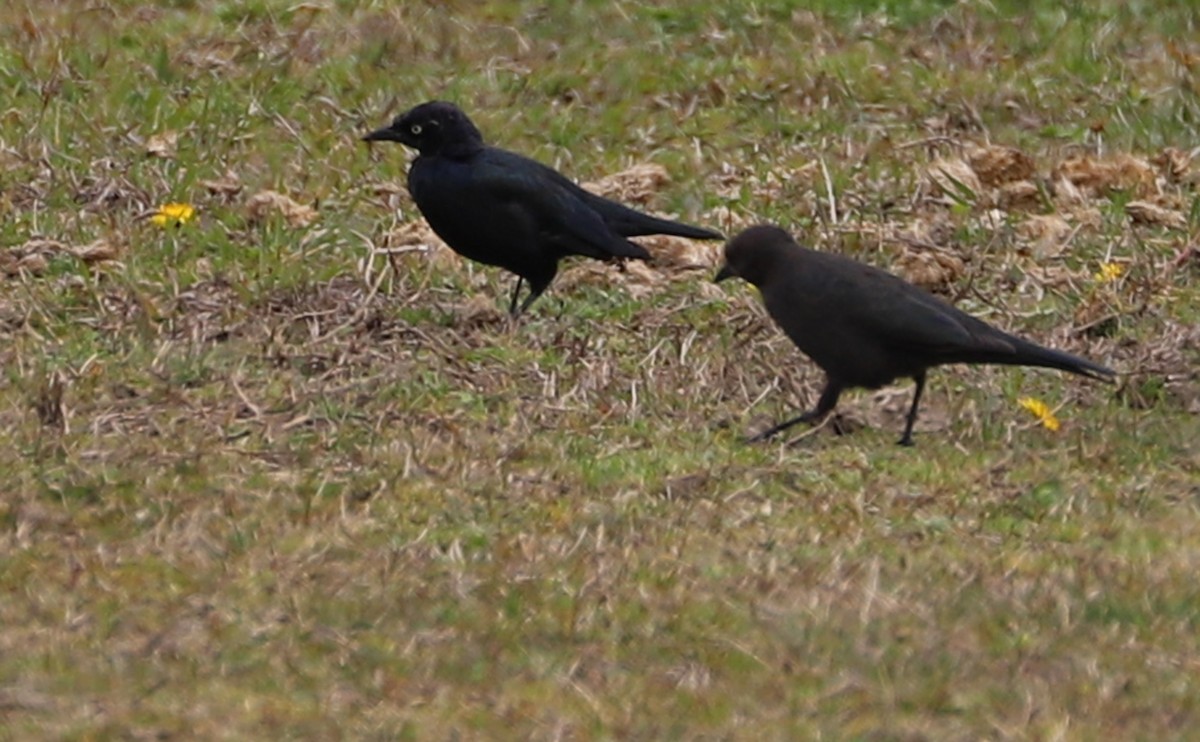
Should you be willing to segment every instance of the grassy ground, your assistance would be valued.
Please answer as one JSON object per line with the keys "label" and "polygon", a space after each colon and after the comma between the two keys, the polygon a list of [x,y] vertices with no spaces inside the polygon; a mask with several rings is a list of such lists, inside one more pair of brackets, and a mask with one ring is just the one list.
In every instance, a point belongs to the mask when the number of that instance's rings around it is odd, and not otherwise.
{"label": "grassy ground", "polygon": [[[1188,160],[1200,114],[1196,12],[1166,0],[1126,3],[848,3],[468,2],[15,1],[0,8],[0,591],[0,739],[439,739],[443,738],[1002,739],[1186,738],[1200,721],[1200,393],[1195,370],[1200,359],[1200,164]],[[671,177],[643,188],[631,175],[608,186],[654,210],[730,231],[760,220],[780,221],[812,244],[898,270],[1002,326],[1113,365],[1123,373],[1115,389],[1035,370],[948,368],[932,375],[915,450],[895,447],[910,387],[847,396],[842,405],[852,434],[798,431],[792,440],[750,447],[741,438],[813,401],[821,375],[773,330],[747,286],[710,285],[716,250],[665,240],[650,245],[664,257],[648,268],[572,267],[516,327],[500,318],[512,277],[461,262],[427,235],[403,187],[404,152],[357,141],[403,108],[434,96],[458,100],[490,139],[591,182],[651,162]],[[178,227],[149,218],[165,203],[193,204],[197,216]],[[1044,400],[1063,423],[1051,432],[1017,403],[1023,396]]]}

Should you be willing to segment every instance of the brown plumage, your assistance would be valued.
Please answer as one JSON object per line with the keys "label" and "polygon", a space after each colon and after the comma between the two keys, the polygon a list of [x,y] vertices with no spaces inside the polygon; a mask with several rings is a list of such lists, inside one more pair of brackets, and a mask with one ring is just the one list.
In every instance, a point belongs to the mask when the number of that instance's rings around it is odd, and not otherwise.
{"label": "brown plumage", "polygon": [[759,225],[739,233],[725,246],[725,263],[715,278],[718,282],[734,276],[742,278],[759,288],[769,314],[795,345],[826,372],[826,384],[814,409],[757,435],[754,440],[764,440],[800,422],[821,420],[833,410],[843,389],[858,387],[875,389],[905,376],[914,379],[916,387],[900,445],[912,445],[912,432],[928,368],[950,363],[985,363],[1053,368],[1108,382],[1116,373],[1108,368],[1067,353],[1043,347],[997,329],[888,272],[838,255],[813,251],[799,246],[786,231],[774,226]]}

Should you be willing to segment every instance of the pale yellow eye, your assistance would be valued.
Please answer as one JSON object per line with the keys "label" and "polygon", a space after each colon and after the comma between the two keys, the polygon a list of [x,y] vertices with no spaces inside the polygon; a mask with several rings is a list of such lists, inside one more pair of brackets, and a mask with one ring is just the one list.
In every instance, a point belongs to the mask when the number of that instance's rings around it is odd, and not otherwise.
{"label": "pale yellow eye", "polygon": [[413,124],[410,128],[411,133],[415,135],[420,135],[423,129],[423,127],[419,124]]}

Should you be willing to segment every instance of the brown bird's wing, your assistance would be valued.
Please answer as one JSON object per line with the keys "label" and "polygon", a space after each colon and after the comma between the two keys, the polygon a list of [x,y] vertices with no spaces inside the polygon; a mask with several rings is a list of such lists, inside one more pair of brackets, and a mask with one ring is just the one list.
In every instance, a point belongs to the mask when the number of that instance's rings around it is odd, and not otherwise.
{"label": "brown bird's wing", "polygon": [[855,300],[844,302],[845,320],[864,335],[871,337],[883,347],[918,355],[929,364],[965,360],[976,354],[1012,354],[1016,348],[1004,333],[891,274],[863,264],[850,263],[859,270],[851,282],[858,289]]}
{"label": "brown bird's wing", "polygon": [[1116,375],[1112,369],[1072,354],[1039,345],[999,329],[954,307],[948,303],[891,275],[864,265],[863,280],[856,283],[862,290],[857,301],[846,303],[848,325],[883,348],[897,370],[906,365],[911,369],[949,363],[985,363],[1032,366],[1058,369],[1108,382]]}

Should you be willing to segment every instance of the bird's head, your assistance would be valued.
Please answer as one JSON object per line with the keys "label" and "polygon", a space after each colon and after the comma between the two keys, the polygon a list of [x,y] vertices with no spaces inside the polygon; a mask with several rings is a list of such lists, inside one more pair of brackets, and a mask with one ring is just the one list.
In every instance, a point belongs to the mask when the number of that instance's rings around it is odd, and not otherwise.
{"label": "bird's head", "polygon": [[725,261],[713,280],[719,282],[735,277],[741,278],[757,286],[762,286],[773,270],[779,253],[795,248],[795,243],[791,235],[781,228],[771,225],[757,225],[740,232],[726,244],[724,249]]}
{"label": "bird's head", "polygon": [[363,137],[363,141],[395,141],[415,149],[422,155],[436,155],[459,156],[472,153],[483,147],[483,136],[464,112],[452,103],[440,101],[431,101],[417,106],[398,116],[390,124]]}

